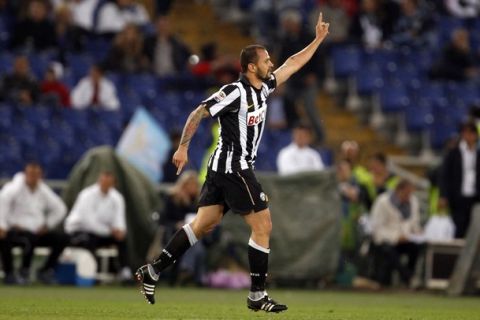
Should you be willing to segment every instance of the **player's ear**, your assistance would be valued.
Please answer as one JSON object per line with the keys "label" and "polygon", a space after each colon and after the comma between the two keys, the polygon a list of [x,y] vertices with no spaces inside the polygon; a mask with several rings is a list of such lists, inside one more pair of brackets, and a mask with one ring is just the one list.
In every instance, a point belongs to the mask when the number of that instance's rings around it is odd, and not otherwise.
{"label": "player's ear", "polygon": [[251,63],[250,64],[249,62],[248,67],[251,72],[255,72],[257,68],[255,64]]}

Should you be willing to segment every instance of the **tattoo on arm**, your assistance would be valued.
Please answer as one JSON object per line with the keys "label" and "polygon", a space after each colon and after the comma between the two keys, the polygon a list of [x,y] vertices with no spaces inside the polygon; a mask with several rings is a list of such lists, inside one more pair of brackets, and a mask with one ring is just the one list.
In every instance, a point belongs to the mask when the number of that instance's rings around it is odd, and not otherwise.
{"label": "tattoo on arm", "polygon": [[205,109],[205,105],[201,104],[203,105],[198,106],[195,110],[191,112],[187,120],[183,130],[180,145],[188,147],[191,140],[197,129],[202,118],[206,117],[208,114],[207,110]]}

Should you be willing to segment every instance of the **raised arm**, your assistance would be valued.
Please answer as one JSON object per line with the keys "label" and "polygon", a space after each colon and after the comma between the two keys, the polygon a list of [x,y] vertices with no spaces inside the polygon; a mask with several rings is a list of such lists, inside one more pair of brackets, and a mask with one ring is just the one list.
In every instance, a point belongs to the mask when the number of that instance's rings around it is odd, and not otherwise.
{"label": "raised arm", "polygon": [[277,69],[274,72],[276,78],[277,86],[285,82],[289,77],[300,69],[310,60],[322,41],[327,36],[329,27],[329,23],[323,22],[322,13],[320,13],[316,27],[316,35],[314,40],[303,49],[295,54],[291,56]]}
{"label": "raised arm", "polygon": [[188,148],[191,140],[193,136],[198,128],[201,119],[210,116],[204,104],[202,104],[193,111],[190,114],[183,129],[180,143],[178,148],[176,152],[174,153],[172,161],[174,165],[178,168],[177,175],[181,172],[183,168],[188,161]]}

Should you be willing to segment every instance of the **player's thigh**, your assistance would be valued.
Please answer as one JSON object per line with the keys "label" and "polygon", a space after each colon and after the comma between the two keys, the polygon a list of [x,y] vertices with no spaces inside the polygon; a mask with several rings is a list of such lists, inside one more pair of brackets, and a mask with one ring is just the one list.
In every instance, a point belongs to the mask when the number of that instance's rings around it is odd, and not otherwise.
{"label": "player's thigh", "polygon": [[191,224],[192,229],[196,235],[203,235],[213,230],[213,228],[221,222],[223,215],[223,205],[212,205],[206,206],[199,207],[198,211],[194,219]]}
{"label": "player's thigh", "polygon": [[224,174],[222,178],[222,186],[224,191],[226,203],[235,214],[246,215],[253,211],[258,212],[262,211],[268,208],[268,198],[264,192],[261,185],[257,180],[251,168],[230,174]]}
{"label": "player's thigh", "polygon": [[252,231],[256,233],[267,234],[271,233],[272,227],[271,214],[268,208],[257,212],[253,212],[253,211],[249,214],[243,216],[245,221],[250,227]]}

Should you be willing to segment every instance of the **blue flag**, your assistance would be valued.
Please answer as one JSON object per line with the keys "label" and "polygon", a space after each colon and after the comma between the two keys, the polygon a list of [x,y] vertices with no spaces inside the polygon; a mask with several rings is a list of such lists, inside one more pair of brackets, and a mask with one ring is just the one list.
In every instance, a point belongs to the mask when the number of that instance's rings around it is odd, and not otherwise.
{"label": "blue flag", "polygon": [[169,154],[171,143],[168,135],[165,131],[149,113],[144,108],[138,108],[118,142],[116,150],[118,154],[126,158],[138,169],[142,172],[154,182],[161,181],[163,175],[162,166]]}

